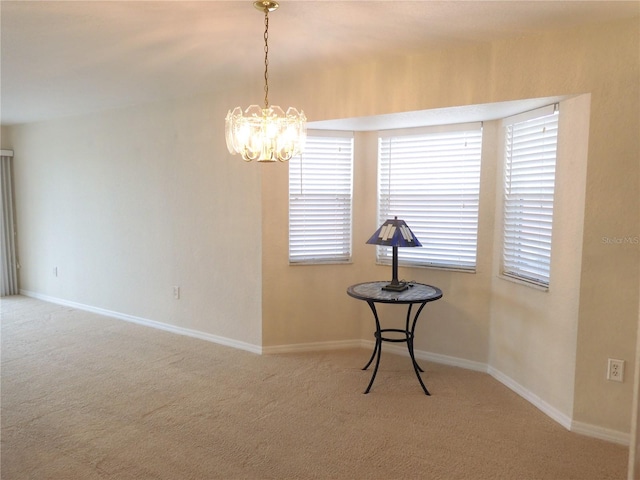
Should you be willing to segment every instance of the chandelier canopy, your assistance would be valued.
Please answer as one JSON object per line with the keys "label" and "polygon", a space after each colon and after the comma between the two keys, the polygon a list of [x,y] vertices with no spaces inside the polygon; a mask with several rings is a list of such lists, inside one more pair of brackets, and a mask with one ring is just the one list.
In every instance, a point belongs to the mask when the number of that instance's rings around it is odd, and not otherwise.
{"label": "chandelier canopy", "polygon": [[252,104],[243,112],[240,106],[228,111],[225,122],[226,145],[231,154],[240,154],[245,161],[271,162],[289,160],[303,151],[306,139],[306,118],[303,111],[291,107],[285,112],[278,106],[270,106],[268,99],[268,42],[269,12],[276,10],[279,6],[276,1],[263,0],[254,2],[254,6],[265,13],[265,29],[264,36],[265,66],[264,75],[265,85],[264,108]]}

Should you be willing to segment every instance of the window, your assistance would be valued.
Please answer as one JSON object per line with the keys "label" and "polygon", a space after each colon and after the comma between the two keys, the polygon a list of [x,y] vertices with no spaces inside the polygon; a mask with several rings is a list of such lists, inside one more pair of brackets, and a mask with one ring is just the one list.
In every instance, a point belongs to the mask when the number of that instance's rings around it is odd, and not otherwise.
{"label": "window", "polygon": [[289,160],[289,260],[290,264],[315,263],[334,263],[349,262],[351,258],[352,182],[353,162],[353,134],[349,132],[308,132],[304,154]]}
{"label": "window", "polygon": [[[378,206],[379,226],[387,219],[396,216],[405,221],[422,244],[422,248],[401,248],[398,252],[399,263],[406,265],[428,266],[471,271],[475,271],[477,238],[482,132],[482,124],[476,123],[461,125],[381,133],[379,141],[378,190]],[[388,247],[378,247],[378,262],[387,263],[391,261],[392,250]]]}
{"label": "window", "polygon": [[553,210],[558,126],[558,115],[557,106],[550,106],[505,120],[505,169],[504,180],[503,257],[502,274],[542,286],[549,286]]}

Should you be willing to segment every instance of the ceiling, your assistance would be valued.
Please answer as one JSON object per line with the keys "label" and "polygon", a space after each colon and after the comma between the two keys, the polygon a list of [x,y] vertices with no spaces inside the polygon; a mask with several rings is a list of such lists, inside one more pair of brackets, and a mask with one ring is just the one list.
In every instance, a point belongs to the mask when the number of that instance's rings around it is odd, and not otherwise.
{"label": "ceiling", "polygon": [[[247,0],[225,1],[1,1],[0,6],[0,90],[1,123],[5,125],[33,122],[208,92],[223,91],[242,77],[254,76],[261,81],[264,67],[263,34],[265,17]],[[280,8],[269,17],[269,71],[292,69],[323,62],[346,63],[380,54],[404,55],[420,49],[489,41],[635,16],[640,12],[640,1],[386,1],[280,0]]]}

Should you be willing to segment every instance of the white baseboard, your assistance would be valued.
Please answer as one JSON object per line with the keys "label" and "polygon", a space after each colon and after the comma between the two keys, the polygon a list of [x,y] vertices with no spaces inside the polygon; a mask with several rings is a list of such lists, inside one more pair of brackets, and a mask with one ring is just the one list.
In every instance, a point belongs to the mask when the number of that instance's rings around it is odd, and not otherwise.
{"label": "white baseboard", "polygon": [[487,365],[483,363],[451,356],[419,350],[413,352],[417,359],[422,359],[436,363],[452,366],[485,373],[487,372]]}
{"label": "white baseboard", "polygon": [[[350,348],[367,348],[373,350],[374,342],[370,340],[351,340],[282,345],[264,347],[223,337],[117,312],[24,290],[20,290],[20,294],[52,303],[79,309],[141,325],[195,338],[226,346],[259,354],[298,353],[316,351],[325,351]],[[415,358],[441,364],[458,367],[489,374],[498,381],[522,397],[568,430],[591,437],[627,446],[630,444],[630,434],[597,426],[575,421],[500,371],[484,363],[415,349]],[[385,345],[384,351],[409,357],[406,346]]]}
{"label": "white baseboard", "polygon": [[300,353],[307,352],[336,350],[340,349],[357,348],[363,347],[363,341],[358,339],[355,340],[333,341],[296,344],[270,346],[262,347],[262,352],[265,354]]}
{"label": "white baseboard", "polygon": [[631,436],[630,434],[593,425],[580,422],[572,421],[571,431],[591,437],[596,438],[625,446],[630,446]]}
{"label": "white baseboard", "polygon": [[244,342],[195,330],[185,328],[131,315],[79,303],[67,300],[40,294],[26,290],[20,290],[20,294],[26,296],[52,303],[70,307],[129,322],[169,332],[203,340],[222,345],[247,351],[258,354],[262,354],[262,347]]}
{"label": "white baseboard", "polygon": [[[446,355],[420,350],[414,350],[415,357],[419,360],[423,360],[445,365],[452,366],[485,373],[487,372],[487,365],[483,363]],[[384,351],[385,351],[403,356],[409,357],[407,347],[403,345],[385,344]],[[367,348],[374,349],[375,343],[373,340],[363,340],[361,345]]]}
{"label": "white baseboard", "polygon": [[537,395],[533,393],[500,371],[492,367],[488,367],[488,373],[497,380],[535,406],[544,413],[563,426],[567,429],[571,431],[572,419],[546,402]]}
{"label": "white baseboard", "polygon": [[607,441],[627,446],[630,444],[630,434],[597,426],[575,421],[572,418],[561,412],[527,389],[503,373],[492,367],[488,367],[488,373],[496,379],[542,411],[544,413],[568,430],[572,432]]}

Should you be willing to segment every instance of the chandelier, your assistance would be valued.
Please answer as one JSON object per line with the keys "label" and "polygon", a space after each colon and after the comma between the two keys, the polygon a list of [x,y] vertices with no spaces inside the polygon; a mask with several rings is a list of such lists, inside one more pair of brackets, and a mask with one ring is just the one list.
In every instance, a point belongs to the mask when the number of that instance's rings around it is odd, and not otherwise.
{"label": "chandelier", "polygon": [[243,112],[240,106],[228,111],[225,121],[225,131],[227,148],[231,154],[240,154],[243,160],[263,162],[287,161],[303,151],[306,139],[306,118],[303,112],[291,107],[285,112],[278,106],[270,106],[268,99],[268,30],[269,24],[268,13],[278,8],[278,3],[274,1],[264,0],[253,2],[256,9],[264,11],[265,17],[264,47],[265,57],[264,77],[265,83],[264,109],[255,104],[250,106]]}

